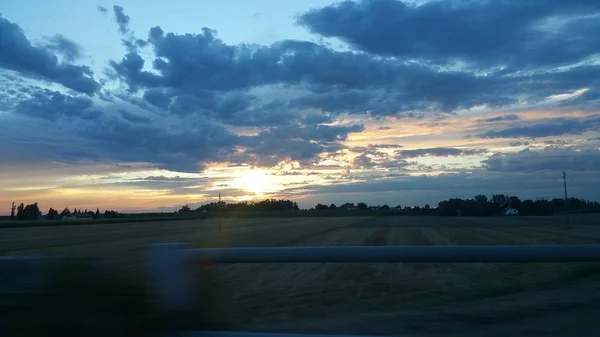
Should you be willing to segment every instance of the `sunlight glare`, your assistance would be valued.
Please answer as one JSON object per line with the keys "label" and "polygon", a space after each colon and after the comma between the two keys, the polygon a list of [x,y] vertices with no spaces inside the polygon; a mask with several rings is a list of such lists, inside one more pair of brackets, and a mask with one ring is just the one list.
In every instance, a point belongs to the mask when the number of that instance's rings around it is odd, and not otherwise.
{"label": "sunlight glare", "polygon": [[276,182],[273,176],[267,174],[267,171],[263,170],[245,170],[239,173],[241,174],[231,182],[231,187],[232,187],[256,194],[264,194],[273,193],[282,190],[284,187]]}

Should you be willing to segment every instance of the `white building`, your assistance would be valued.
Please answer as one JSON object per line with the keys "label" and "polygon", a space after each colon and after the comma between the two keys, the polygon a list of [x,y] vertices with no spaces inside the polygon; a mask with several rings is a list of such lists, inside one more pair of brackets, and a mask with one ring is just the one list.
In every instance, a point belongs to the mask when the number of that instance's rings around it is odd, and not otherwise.
{"label": "white building", "polygon": [[517,209],[511,208],[507,208],[503,210],[503,215],[510,216],[514,216],[519,215],[519,213]]}

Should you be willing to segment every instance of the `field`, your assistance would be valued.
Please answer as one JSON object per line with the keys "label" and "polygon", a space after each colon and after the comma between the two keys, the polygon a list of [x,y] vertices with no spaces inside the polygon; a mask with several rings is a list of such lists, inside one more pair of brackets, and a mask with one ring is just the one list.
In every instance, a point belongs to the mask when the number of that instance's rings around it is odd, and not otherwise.
{"label": "field", "polygon": [[[224,299],[231,309],[230,318],[236,327],[242,330],[324,333],[401,334],[419,336],[441,335],[498,336],[541,333],[559,335],[595,334],[600,324],[594,317],[600,315],[600,264],[588,263],[553,264],[549,263],[464,264],[412,263],[338,264],[318,263],[314,264],[238,264],[209,266],[230,294]],[[158,242],[190,242],[199,247],[256,246],[389,245],[468,245],[600,243],[600,219],[595,215],[578,215],[571,218],[571,227],[567,228],[562,217],[461,218],[429,217],[315,218],[223,219],[221,233],[216,219],[163,222],[54,227],[0,229],[0,254],[67,254],[100,256],[121,267],[134,270],[144,270],[146,245]]]}

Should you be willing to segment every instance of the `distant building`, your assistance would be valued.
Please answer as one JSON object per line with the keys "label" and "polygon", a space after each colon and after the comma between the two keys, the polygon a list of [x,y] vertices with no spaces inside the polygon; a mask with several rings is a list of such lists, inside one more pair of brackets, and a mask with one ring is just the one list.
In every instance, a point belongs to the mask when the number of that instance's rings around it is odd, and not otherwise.
{"label": "distant building", "polygon": [[507,208],[503,210],[503,215],[508,216],[514,216],[519,215],[519,211],[517,209],[511,208]]}
{"label": "distant building", "polygon": [[62,220],[68,220],[87,219],[93,219],[93,215],[89,214],[82,213],[80,214],[72,214],[68,216],[64,216],[63,215]]}

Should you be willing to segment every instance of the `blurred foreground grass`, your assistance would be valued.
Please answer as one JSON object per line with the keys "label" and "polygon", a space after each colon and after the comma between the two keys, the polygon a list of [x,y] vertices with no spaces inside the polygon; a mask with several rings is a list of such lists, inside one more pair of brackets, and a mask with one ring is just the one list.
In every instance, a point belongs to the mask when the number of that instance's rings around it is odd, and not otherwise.
{"label": "blurred foreground grass", "polygon": [[[50,264],[39,269],[39,277],[29,277],[36,282],[34,294],[0,295],[0,336],[6,337],[21,336],[58,336],[62,337],[79,336],[99,337],[104,336],[156,336],[167,331],[188,330],[218,330],[230,328],[224,315],[225,307],[222,298],[223,290],[215,276],[205,268],[197,267],[194,274],[197,285],[194,304],[190,309],[174,312],[161,310],[156,302],[155,297],[144,278],[113,267],[109,268],[93,260],[69,259]],[[1,270],[0,277],[7,276],[2,274],[11,271]]]}

